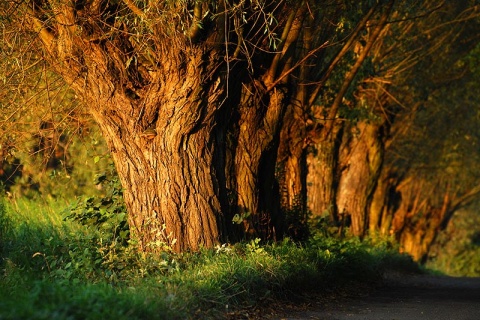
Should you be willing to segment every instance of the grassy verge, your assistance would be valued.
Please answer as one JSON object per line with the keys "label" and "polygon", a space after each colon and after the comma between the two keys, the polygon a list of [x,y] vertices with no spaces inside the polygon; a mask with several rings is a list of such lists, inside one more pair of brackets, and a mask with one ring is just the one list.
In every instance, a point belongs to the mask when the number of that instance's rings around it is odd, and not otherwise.
{"label": "grassy verge", "polygon": [[54,203],[42,205],[23,200],[12,204],[4,202],[0,208],[0,252],[1,256],[0,307],[0,319],[160,319],[223,318],[229,311],[254,305],[266,299],[280,299],[311,290],[321,290],[338,286],[348,287],[352,281],[370,283],[377,281],[385,268],[412,267],[412,263],[407,257],[397,254],[388,242],[361,242],[355,239],[342,240],[316,235],[308,242],[300,245],[287,240],[280,243],[263,245],[256,241],[233,245],[225,245],[198,253],[178,254],[166,253],[159,257],[136,253],[134,246],[116,242],[118,238],[78,224],[73,221],[63,221],[59,213],[62,206]]}

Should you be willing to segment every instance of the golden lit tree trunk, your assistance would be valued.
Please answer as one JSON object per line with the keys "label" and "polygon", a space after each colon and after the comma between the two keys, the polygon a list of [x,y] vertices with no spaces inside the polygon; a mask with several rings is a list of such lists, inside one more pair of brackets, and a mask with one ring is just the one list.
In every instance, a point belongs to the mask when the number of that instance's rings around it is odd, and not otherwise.
{"label": "golden lit tree trunk", "polygon": [[281,40],[275,54],[269,60],[257,61],[263,65],[259,69],[263,68],[265,72],[260,72],[258,78],[242,84],[241,96],[238,111],[238,144],[236,148],[234,157],[238,213],[243,222],[246,233],[250,236],[260,236],[264,238],[274,238],[276,221],[280,209],[277,183],[275,181],[275,174],[280,135],[286,107],[290,102],[291,91],[287,84],[291,73],[296,68],[292,68],[293,53],[299,40],[308,10],[305,3],[296,3],[288,14],[282,34]]}
{"label": "golden lit tree trunk", "polygon": [[285,119],[281,134],[278,164],[280,172],[278,176],[281,187],[281,201],[282,207],[288,210],[293,208],[305,210],[306,190],[306,159],[305,152],[306,148],[305,137],[305,129],[300,119],[293,114],[292,107],[289,107]]}
{"label": "golden lit tree trunk", "polygon": [[191,62],[186,71],[175,80],[175,73],[171,74],[168,82],[162,83],[151,88],[148,104],[143,110],[123,94],[113,91],[111,95],[93,95],[87,92],[83,95],[90,105],[102,105],[101,109],[92,108],[92,114],[100,126],[110,148],[124,189],[124,197],[129,213],[129,221],[132,232],[143,250],[160,250],[165,245],[170,246],[178,251],[189,249],[196,250],[202,247],[210,247],[219,241],[219,225],[222,221],[220,201],[218,197],[218,186],[222,184],[215,173],[222,171],[222,163],[218,163],[220,150],[215,140],[216,111],[220,108],[221,91],[214,91],[209,89],[213,83],[205,83],[203,74],[208,70],[202,70],[202,54],[192,51]]}
{"label": "golden lit tree trunk", "polygon": [[307,177],[307,205],[310,212],[315,216],[321,216],[327,213],[333,223],[338,223],[338,219],[336,201],[336,187],[338,183],[338,154],[342,129],[342,123],[336,123],[326,137],[323,137],[323,132],[318,135],[311,134],[310,151],[307,157],[308,174]]}
{"label": "golden lit tree trunk", "polygon": [[[285,92],[275,89],[267,93],[263,92],[262,86],[257,86],[243,91],[239,110],[240,116],[238,138],[238,144],[235,150],[235,173],[237,200],[237,213],[243,222],[246,234],[250,236],[260,236],[264,238],[270,238],[274,236],[273,224],[272,220],[278,213],[278,190],[274,190],[275,182],[275,168],[281,120],[285,109]],[[263,104],[262,108],[258,108],[258,104]],[[263,99],[258,99],[259,94]]]}
{"label": "golden lit tree trunk", "polygon": [[[149,69],[131,61],[141,56],[128,56],[134,53],[131,42],[121,34],[108,41],[79,38],[79,33],[66,26],[67,22],[74,19],[65,13],[58,16],[67,20],[57,28],[62,31],[57,35],[40,26],[40,37],[48,51],[50,63],[84,101],[88,109],[100,127],[112,154],[124,191],[124,196],[129,215],[128,219],[132,234],[143,251],[160,251],[166,246],[178,251],[212,246],[220,240],[223,218],[218,189],[225,185],[222,162],[224,126],[217,126],[219,112],[226,96],[225,65],[214,46],[192,46],[186,38],[166,39],[155,59],[155,68]],[[72,7],[62,6],[66,13],[71,13]]]}
{"label": "golden lit tree trunk", "polygon": [[347,133],[342,148],[340,161],[342,169],[337,191],[337,203],[338,211],[343,217],[350,216],[351,220],[351,231],[355,236],[364,236],[368,226],[368,217],[367,212],[380,171],[383,158],[383,151],[379,129],[380,125],[363,121],[352,127],[350,132]]}

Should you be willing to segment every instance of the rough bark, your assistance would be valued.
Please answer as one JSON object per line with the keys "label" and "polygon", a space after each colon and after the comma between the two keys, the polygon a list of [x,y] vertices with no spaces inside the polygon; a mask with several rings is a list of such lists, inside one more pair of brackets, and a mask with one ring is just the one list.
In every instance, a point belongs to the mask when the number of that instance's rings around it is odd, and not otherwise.
{"label": "rough bark", "polygon": [[383,157],[383,149],[381,141],[380,125],[363,121],[352,128],[352,131],[347,133],[347,138],[344,142],[341,162],[343,168],[339,182],[336,201],[339,212],[343,217],[350,216],[351,220],[351,233],[357,236],[364,236],[368,225],[368,220],[367,209],[371,201],[374,189],[379,176]]}
{"label": "rough bark", "polygon": [[289,209],[298,206],[303,208],[306,196],[305,187],[306,167],[304,154],[307,145],[305,139],[305,125],[301,120],[298,114],[294,112],[295,106],[289,106],[287,111],[281,133],[281,142],[279,152],[278,166],[280,171],[279,176],[280,184],[282,189],[281,196],[281,204],[285,209]]}
{"label": "rough bark", "polygon": [[307,180],[307,191],[308,195],[307,200],[308,210],[315,216],[321,216],[327,213],[333,223],[338,223],[338,214],[336,202],[336,188],[338,184],[338,163],[340,140],[342,129],[342,123],[337,123],[326,137],[323,136],[324,131],[311,130],[310,135],[311,140],[307,160],[308,171]]}
{"label": "rough bark", "polygon": [[[210,247],[219,241],[219,223],[222,219],[220,202],[217,190],[222,183],[214,173],[222,171],[222,163],[216,163],[220,147],[216,142],[216,112],[220,106],[221,91],[215,92],[209,91],[210,85],[205,73],[211,71],[203,67],[202,52],[191,52],[190,63],[184,72],[170,74],[169,80],[152,86],[144,109],[121,93],[112,92],[112,96],[103,94],[93,95],[90,91],[84,93],[84,98],[90,105],[103,106],[91,110],[95,119],[99,124],[112,153],[124,190],[124,197],[129,213],[129,222],[133,234],[138,241],[142,250],[155,250],[164,245],[170,246],[178,251],[189,249],[196,250],[203,246]],[[147,128],[154,129],[156,135],[148,136],[143,133]]]}
{"label": "rough bark", "polygon": [[[219,188],[225,184],[222,161],[224,126],[217,126],[219,111],[226,95],[225,65],[215,46],[192,44],[189,39],[179,35],[169,38],[160,33],[155,35],[161,40],[156,51],[141,52],[135,47],[138,43],[124,32],[125,24],[110,29],[107,38],[100,25],[88,25],[88,14],[82,10],[75,13],[86,15],[83,21],[75,16],[74,7],[65,2],[53,8],[57,14],[50,28],[47,22],[41,20],[41,8],[34,7],[31,17],[32,28],[38,32],[46,50],[46,58],[52,66],[80,96],[100,127],[112,154],[124,191],[125,202],[129,213],[128,218],[133,237],[139,242],[140,251],[162,251],[166,246],[178,251],[212,246],[220,240],[220,232],[223,221]],[[88,13],[94,15],[99,8],[92,4]],[[83,29],[75,23],[84,23]]]}
{"label": "rough bark", "polygon": [[300,240],[305,239],[308,233],[307,230],[308,211],[307,210],[307,186],[306,182],[307,174],[307,165],[306,161],[308,144],[305,136],[306,130],[305,122],[301,120],[302,107],[289,105],[287,109],[284,122],[280,136],[279,154],[276,165],[276,176],[280,190],[280,203],[284,217],[283,226],[289,237]]}
{"label": "rough bark", "polygon": [[246,234],[251,237],[273,238],[274,234],[272,217],[278,214],[278,205],[278,192],[275,188],[275,167],[279,138],[279,132],[285,108],[285,92],[276,89],[269,92],[265,92],[262,85],[258,84],[249,90],[244,90],[239,109],[240,117],[239,124],[238,143],[235,153],[235,173],[238,213],[243,222]]}
{"label": "rough bark", "polygon": [[[263,238],[275,238],[275,226],[279,224],[276,220],[279,215],[279,201],[278,188],[275,179],[275,173],[281,128],[283,124],[284,115],[291,96],[290,89],[286,86],[291,73],[296,68],[292,66],[293,55],[304,23],[307,7],[304,2],[298,2],[294,6],[281,30],[282,31],[281,40],[275,54],[271,56],[271,60],[257,61],[265,71],[260,74],[256,80],[242,83],[242,94],[239,105],[238,112],[239,119],[237,140],[238,144],[235,150],[235,170],[238,216],[242,219],[246,234],[251,237],[259,236]],[[311,52],[305,55],[304,59],[309,56]]]}

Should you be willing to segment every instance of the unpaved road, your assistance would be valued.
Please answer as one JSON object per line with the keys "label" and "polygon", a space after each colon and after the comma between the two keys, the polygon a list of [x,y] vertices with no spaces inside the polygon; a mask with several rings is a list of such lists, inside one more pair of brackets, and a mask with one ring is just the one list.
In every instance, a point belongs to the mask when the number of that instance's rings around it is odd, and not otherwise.
{"label": "unpaved road", "polygon": [[311,306],[305,310],[294,312],[277,319],[288,320],[310,320],[314,319],[337,320],[358,320],[362,319],[375,320],[413,320],[417,319],[448,320],[480,320],[480,278],[457,278],[441,276],[411,275],[389,275],[385,281],[385,286],[364,297],[350,297],[333,301],[324,301]]}

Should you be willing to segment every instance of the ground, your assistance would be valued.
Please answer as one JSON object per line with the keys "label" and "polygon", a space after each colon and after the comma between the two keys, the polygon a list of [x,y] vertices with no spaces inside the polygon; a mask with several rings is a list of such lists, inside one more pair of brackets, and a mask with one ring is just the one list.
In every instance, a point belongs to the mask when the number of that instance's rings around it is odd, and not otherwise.
{"label": "ground", "polygon": [[316,301],[312,300],[297,307],[290,306],[276,313],[269,311],[268,319],[285,320],[342,320],[346,319],[351,320],[367,319],[372,320],[412,320],[416,319],[451,320],[480,320],[480,278],[458,278],[443,276],[421,275],[409,275],[392,273],[385,276],[382,286],[374,290],[365,290],[364,295],[357,290],[353,294],[334,295],[330,297],[322,296]]}

